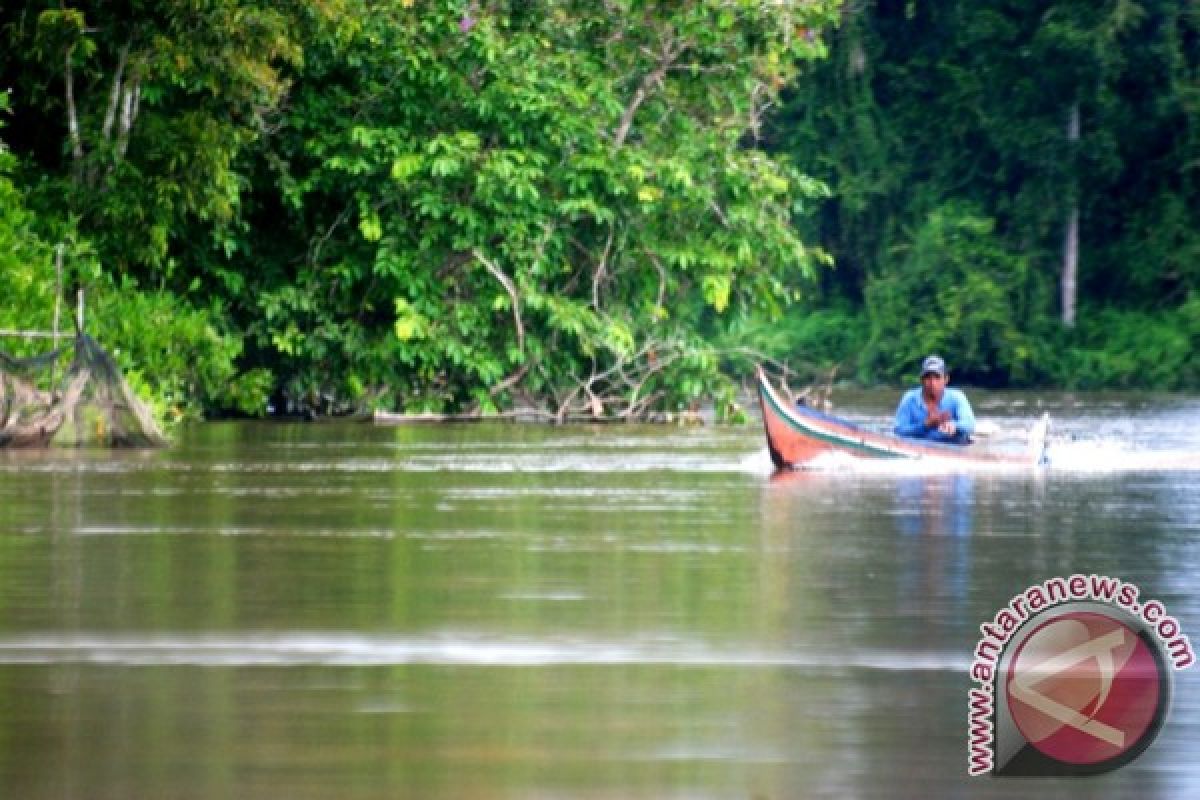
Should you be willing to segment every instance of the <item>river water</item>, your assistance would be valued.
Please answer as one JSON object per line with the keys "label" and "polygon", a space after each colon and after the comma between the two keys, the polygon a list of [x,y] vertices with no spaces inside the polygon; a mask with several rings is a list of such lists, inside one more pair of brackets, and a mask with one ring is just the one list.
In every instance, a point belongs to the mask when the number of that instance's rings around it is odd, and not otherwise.
{"label": "river water", "polygon": [[[1200,668],[1178,672],[1170,715],[1152,748],[1124,769],[1089,779],[967,778],[966,675],[980,629],[1017,591],[1050,577],[1080,572],[1122,577],[1161,601],[1200,644],[1200,400],[1176,397],[979,395],[976,411],[1016,431],[1048,406],[1056,419],[1051,468],[964,472],[838,463],[810,472],[773,476],[759,428],[475,425],[389,427],[216,422],[185,429],[175,447],[159,452],[0,452],[0,798],[45,798],[607,798],[1186,797],[1200,794]],[[839,397],[839,409],[867,423],[885,424],[891,395]]]}

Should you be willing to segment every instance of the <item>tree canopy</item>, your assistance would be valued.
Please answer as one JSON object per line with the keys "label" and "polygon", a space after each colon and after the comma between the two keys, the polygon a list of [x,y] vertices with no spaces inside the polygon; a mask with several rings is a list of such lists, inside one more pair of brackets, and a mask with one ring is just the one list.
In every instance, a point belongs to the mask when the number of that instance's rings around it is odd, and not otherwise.
{"label": "tree canopy", "polygon": [[[823,258],[804,245],[790,221],[794,203],[822,188],[755,144],[769,108],[803,63],[824,52],[818,32],[833,19],[834,2],[427,2],[261,3],[227,0],[217,3],[28,5],[7,19],[8,73],[18,75],[19,111],[40,134],[20,142],[44,209],[52,196],[69,198],[66,210],[50,223],[88,243],[92,256],[77,278],[121,293],[158,292],[181,308],[199,309],[246,346],[226,348],[243,368],[264,370],[292,407],[336,410],[366,401],[413,408],[494,408],[521,400],[559,416],[577,411],[630,414],[686,403],[721,387],[711,335],[748,317],[781,314]],[[213,390],[209,404],[236,400]]]}
{"label": "tree canopy", "polygon": [[[846,6],[827,60],[813,67],[810,79],[796,83],[772,133],[776,146],[793,156],[800,168],[830,184],[834,195],[817,216],[796,220],[805,236],[829,249],[840,267],[816,306],[844,301],[867,318],[861,326],[860,375],[876,379],[911,373],[914,354],[936,346],[957,362],[964,378],[1000,385],[1195,387],[1200,230],[1200,15],[1195,5],[1159,0],[1000,0],[983,4],[952,0],[882,1]],[[1078,277],[1067,270],[1071,219],[1077,219]]]}
{"label": "tree canopy", "polygon": [[907,377],[920,354],[939,349],[965,380],[1000,385],[1196,387],[1200,297],[1195,291],[1200,251],[1197,9],[1164,0],[873,1],[649,0],[225,0],[97,3],[26,0],[0,8],[0,197],[1,326],[45,328],[54,303],[56,252],[67,267],[62,291],[87,288],[90,327],[166,413],[264,412],[268,407],[321,414],[363,408],[490,411],[524,407],[557,419],[580,414],[633,417],[715,398],[722,407],[749,354],[810,366],[849,364],[863,381]]}

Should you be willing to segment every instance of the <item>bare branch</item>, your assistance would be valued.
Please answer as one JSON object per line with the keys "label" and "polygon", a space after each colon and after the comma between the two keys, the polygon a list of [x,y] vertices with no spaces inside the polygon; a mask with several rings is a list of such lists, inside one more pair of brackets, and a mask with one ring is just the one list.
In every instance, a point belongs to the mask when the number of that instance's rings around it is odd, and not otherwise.
{"label": "bare branch", "polygon": [[774,94],[767,85],[757,81],[750,94],[750,106],[747,113],[747,123],[751,131],[751,135],[756,142],[761,140],[761,132],[763,121],[767,113],[774,105]]}
{"label": "bare branch", "polygon": [[566,418],[569,412],[570,406],[579,391],[580,385],[578,385],[568,392],[565,398],[559,405],[555,413],[556,421],[561,424]]}
{"label": "bare branch", "polygon": [[348,220],[353,210],[353,203],[347,203],[343,210],[320,238],[314,240],[310,246],[308,259],[310,265],[315,266],[319,263],[321,252],[324,246],[332,236],[336,230]]}
{"label": "bare branch", "polygon": [[438,281],[443,282],[453,273],[465,264],[469,263],[472,257],[471,253],[464,251],[452,251],[444,258],[442,263],[435,274]]}
{"label": "bare branch", "polygon": [[617,150],[622,147],[628,136],[635,114],[653,90],[662,84],[666,74],[682,51],[682,47],[676,48],[673,36],[668,35],[658,58],[658,64],[654,70],[644,76],[629,104],[622,114],[613,142],[613,149]]}
{"label": "bare branch", "polygon": [[683,64],[675,64],[668,67],[668,71],[679,72],[684,72],[704,74],[711,74],[725,72],[734,72],[740,65],[753,63],[753,59],[748,58],[742,59],[735,59],[728,63],[712,65],[702,65],[693,63]]}
{"label": "bare branch", "polygon": [[723,227],[729,228],[730,226],[728,218],[715,199],[710,202],[710,206],[720,221]]}
{"label": "bare branch", "polygon": [[615,230],[615,226],[610,223],[607,240],[599,261],[593,274],[592,287],[592,304],[594,309],[600,311],[600,289],[603,282],[607,275],[607,263],[611,250],[614,238]]}
{"label": "bare branch", "polygon": [[656,307],[660,309],[664,307],[666,286],[667,278],[665,270],[656,255],[652,253],[647,253],[650,261],[656,269],[659,275],[659,287],[656,302]]}
{"label": "bare branch", "polygon": [[518,350],[524,353],[524,340],[525,332],[521,317],[520,298],[514,283],[496,264],[487,258],[478,248],[473,248],[472,254],[501,284],[509,295],[512,302],[512,308],[517,338]]}
{"label": "bare branch", "polygon": [[513,373],[501,381],[489,390],[489,396],[493,397],[511,388],[519,383],[529,371],[530,365],[526,362]]}
{"label": "bare branch", "polygon": [[621,149],[631,128],[634,116],[640,106],[645,100],[654,86],[661,82],[666,72],[665,67],[659,67],[645,77],[637,89],[630,103],[623,113],[614,139],[613,150]]}

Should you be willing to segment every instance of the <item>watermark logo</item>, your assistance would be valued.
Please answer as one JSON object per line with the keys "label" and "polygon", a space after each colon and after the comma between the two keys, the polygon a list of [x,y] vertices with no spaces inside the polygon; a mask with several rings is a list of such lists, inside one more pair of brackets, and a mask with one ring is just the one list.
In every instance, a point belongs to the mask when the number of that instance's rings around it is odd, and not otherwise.
{"label": "watermark logo", "polygon": [[1128,763],[1150,746],[1165,720],[1170,701],[1172,671],[1186,668],[1195,661],[1191,646],[1177,622],[1159,601],[1140,602],[1138,588],[1113,577],[1073,575],[1028,587],[979,629],[983,635],[975,650],[970,676],[978,685],[969,692],[969,772],[973,775],[1088,775],[1109,771]]}

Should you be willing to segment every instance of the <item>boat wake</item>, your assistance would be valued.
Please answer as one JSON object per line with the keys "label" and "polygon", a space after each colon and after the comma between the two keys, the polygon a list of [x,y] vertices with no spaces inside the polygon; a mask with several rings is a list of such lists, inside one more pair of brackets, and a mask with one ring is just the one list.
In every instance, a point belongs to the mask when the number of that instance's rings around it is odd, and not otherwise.
{"label": "boat wake", "polygon": [[795,472],[842,473],[872,475],[924,475],[974,473],[1025,473],[1042,469],[1031,464],[996,462],[976,462],[963,460],[935,459],[867,459],[844,453],[832,452],[818,456]]}
{"label": "boat wake", "polygon": [[1132,447],[1125,442],[1099,440],[1066,442],[1051,446],[1050,465],[1053,470],[1060,471],[1093,473],[1102,472],[1155,471],[1181,471],[1200,470],[1200,452],[1189,450],[1155,450]]}
{"label": "boat wake", "polygon": [[[810,472],[899,475],[921,475],[951,473],[1015,473],[1048,471],[1052,473],[1104,473],[1150,471],[1200,471],[1200,451],[1179,449],[1150,449],[1133,445],[1127,441],[1115,439],[1101,439],[1086,441],[1063,439],[1055,440],[1052,436],[1047,449],[1047,463],[1039,466],[1024,464],[971,462],[930,459],[866,459],[843,453],[825,453],[805,466],[802,471]],[[764,451],[759,458],[769,458]]]}

